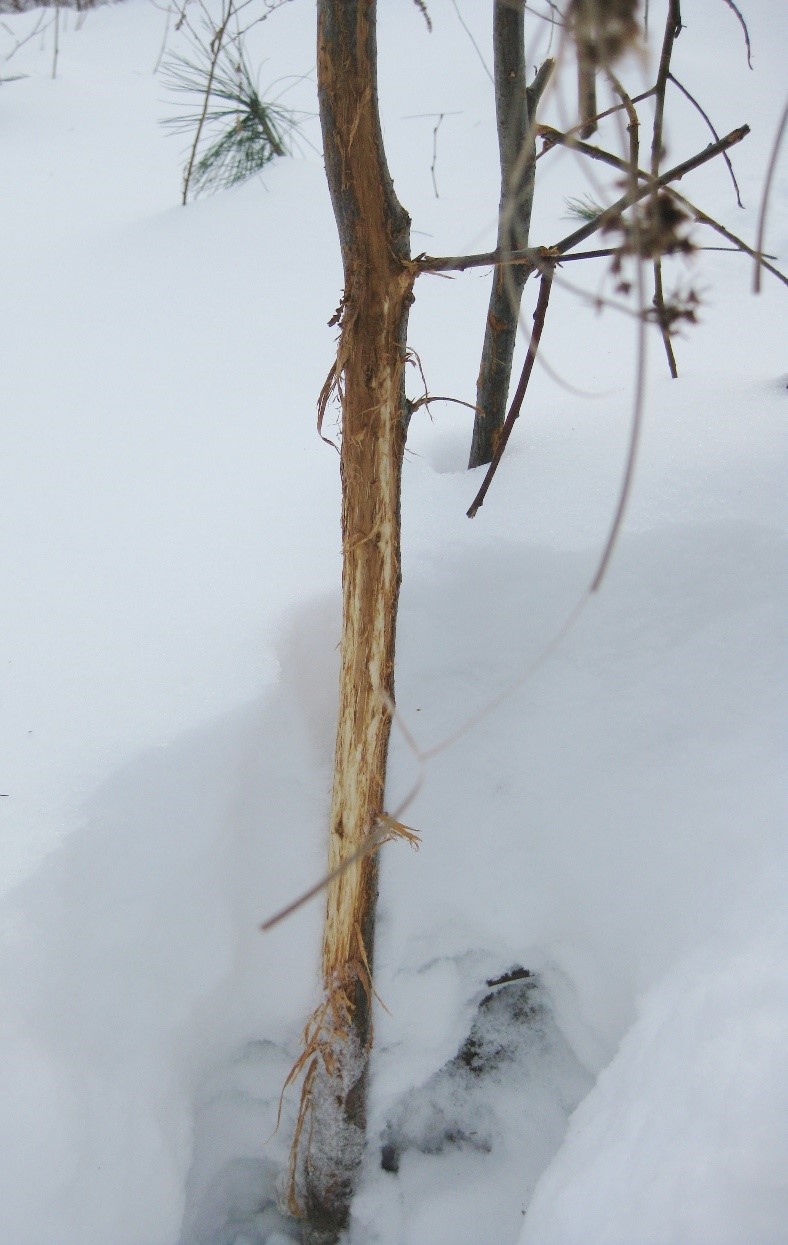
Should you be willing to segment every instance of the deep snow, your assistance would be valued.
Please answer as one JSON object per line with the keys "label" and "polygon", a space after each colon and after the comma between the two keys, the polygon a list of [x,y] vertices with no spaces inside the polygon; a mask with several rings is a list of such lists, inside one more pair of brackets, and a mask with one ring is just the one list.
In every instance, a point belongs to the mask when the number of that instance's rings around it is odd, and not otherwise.
{"label": "deep snow", "polygon": [[[331,771],[340,565],[337,457],[315,434],[314,403],[331,359],[341,271],[312,117],[295,156],[234,191],[179,208],[180,145],[159,124],[176,107],[153,72],[165,30],[165,13],[143,0],[62,18],[58,75],[51,80],[52,27],[4,60],[36,15],[5,16],[0,41],[0,91],[4,183],[0,259],[3,282],[2,582],[0,1020],[0,1240],[25,1245],[279,1245],[295,1232],[275,1208],[296,1102],[291,1091],[274,1135],[279,1095],[318,987],[319,901],[263,937],[258,923],[321,875]],[[471,414],[448,404],[416,415],[406,455],[397,687],[400,716],[424,751],[469,726],[423,766],[395,730],[389,784],[392,808],[421,773],[422,785],[402,817],[423,835],[418,854],[396,844],[383,852],[376,977],[378,995],[368,1153],[349,1238],[360,1245],[778,1245],[788,1224],[788,1105],[783,737],[785,290],[769,278],[754,300],[748,260],[712,252],[675,274],[703,289],[702,323],[677,342],[680,380],[669,380],[656,338],[650,342],[648,400],[634,493],[610,574],[563,640],[543,656],[590,583],[615,505],[630,425],[633,323],[556,294],[542,344],[549,364],[582,398],[537,367],[522,420],[482,512],[465,519],[479,476],[465,473]],[[432,36],[414,4],[380,4],[381,94],[387,145],[398,192],[414,218],[414,249],[448,253],[493,245],[498,188],[490,83],[450,0],[431,0]],[[785,7],[775,0],[748,3],[753,72],[729,9],[687,14],[674,65],[723,133],[746,120],[754,132],[733,154],[746,209],[738,209],[719,161],[685,180],[683,192],[749,239],[784,88]],[[409,334],[434,392],[472,400],[490,275],[420,279]],[[312,4],[296,0],[259,27],[251,40],[264,83],[297,76],[285,99],[314,114]],[[507,1038],[485,984],[518,964],[534,973],[534,1010],[519,1046],[480,1079],[455,1062],[470,1033]],[[589,189],[575,157],[556,152],[542,161],[532,238],[545,243],[568,231],[562,196]],[[705,146],[709,135],[691,107],[675,99],[667,133],[671,161]],[[766,246],[788,265],[786,159],[776,175]],[[462,12],[486,55],[488,6],[464,0]],[[441,112],[436,183],[430,175],[434,123]],[[398,1148],[397,1173],[381,1168],[381,1146]],[[592,193],[613,186],[594,167]]]}

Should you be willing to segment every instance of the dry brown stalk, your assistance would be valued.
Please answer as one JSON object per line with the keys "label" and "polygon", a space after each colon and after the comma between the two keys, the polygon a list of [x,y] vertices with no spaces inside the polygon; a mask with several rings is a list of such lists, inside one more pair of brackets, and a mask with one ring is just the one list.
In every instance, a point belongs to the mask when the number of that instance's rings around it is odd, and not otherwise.
{"label": "dry brown stalk", "polygon": [[[682,29],[682,22],[679,0],[669,0],[661,54],[655,87],[655,114],[653,123],[650,172],[653,179],[658,178],[664,145],[664,112],[667,82],[670,76],[670,66],[674,45]],[[677,366],[666,316],[662,274],[662,258],[658,254],[653,261],[654,294],[653,302],[671,376],[674,380],[678,375]],[[723,153],[724,158],[730,163],[727,153]],[[637,179],[637,160],[634,167]]]}
{"label": "dry brown stalk", "polygon": [[505,422],[498,437],[492,459],[486,472],[482,484],[467,513],[468,517],[474,517],[482,505],[505,449],[515,422],[519,416],[538,350],[550,297],[553,275],[553,264],[545,262],[542,271],[542,278],[534,318],[534,325],[520,378]]}
{"label": "dry brown stalk", "polygon": [[759,213],[755,250],[756,254],[756,260],[754,280],[754,293],[760,293],[760,276],[762,267],[769,269],[769,265],[764,263],[762,250],[764,241],[766,217],[772,180],[775,172],[779,150],[788,122],[788,100],[786,100],[781,119],[778,125],[767,170]]}

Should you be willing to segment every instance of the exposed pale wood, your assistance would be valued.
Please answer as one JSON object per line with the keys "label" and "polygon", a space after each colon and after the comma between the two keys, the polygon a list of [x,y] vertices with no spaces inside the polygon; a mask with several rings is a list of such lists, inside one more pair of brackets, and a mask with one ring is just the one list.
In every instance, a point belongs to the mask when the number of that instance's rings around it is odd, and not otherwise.
{"label": "exposed pale wood", "polygon": [[325,1244],[336,1241],[346,1223],[365,1132],[367,1067],[371,1030],[372,971],[377,873],[377,854],[358,852],[381,819],[391,718],[396,616],[400,579],[400,486],[406,422],[404,379],[406,325],[416,271],[410,261],[408,216],[395,197],[383,150],[377,106],[374,0],[318,0],[318,86],[327,176],[341,244],[345,282],[336,373],[342,408],[341,474],[342,482],[343,614],[338,722],[329,839],[329,869],[336,872],[328,888],[322,955],[324,998],[307,1030],[308,1067],[293,1158],[293,1196],[305,1216],[304,1241]]}

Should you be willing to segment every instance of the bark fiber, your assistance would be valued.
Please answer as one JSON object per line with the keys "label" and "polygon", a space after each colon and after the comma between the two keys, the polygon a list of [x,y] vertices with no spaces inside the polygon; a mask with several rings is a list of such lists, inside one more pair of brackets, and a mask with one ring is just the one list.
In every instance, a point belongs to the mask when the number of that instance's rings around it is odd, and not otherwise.
{"label": "bark fiber", "polygon": [[[395,632],[400,579],[400,486],[406,427],[404,379],[407,322],[415,273],[410,263],[410,219],[397,200],[386,163],[378,115],[374,0],[318,0],[318,88],[327,177],[340,239],[345,283],[335,375],[342,406],[341,471],[342,488],[343,612],[339,706],[329,840],[329,868],[333,870],[364,843],[382,813],[393,687]],[[341,872],[328,888],[322,955],[324,998],[308,1033],[312,1055],[305,1081],[300,1123],[293,1154],[294,1192],[305,1219],[305,1241],[333,1243],[347,1223],[355,1176],[364,1146],[368,1052],[371,1040],[371,1004],[377,860],[371,853]]]}

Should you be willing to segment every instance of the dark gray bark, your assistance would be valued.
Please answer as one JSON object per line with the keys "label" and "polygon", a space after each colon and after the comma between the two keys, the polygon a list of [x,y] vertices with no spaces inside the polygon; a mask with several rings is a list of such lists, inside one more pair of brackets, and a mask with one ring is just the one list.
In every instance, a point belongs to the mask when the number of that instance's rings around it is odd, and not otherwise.
{"label": "dark gray bark", "polygon": [[580,139],[586,139],[592,136],[597,130],[597,123],[596,119],[598,111],[596,84],[596,68],[578,54],[578,111],[582,125],[579,131]]}
{"label": "dark gray bark", "polygon": [[[528,244],[534,185],[535,136],[531,131],[531,112],[550,70],[543,67],[531,92],[527,91],[524,43],[524,6],[503,0],[495,0],[493,16],[495,98],[501,174],[498,247],[500,253],[525,249]],[[496,438],[504,421],[519,315],[520,304],[526,273],[522,268],[505,269],[499,265],[494,273],[477,385],[476,410],[469,462],[471,468],[490,462],[494,453]]]}

